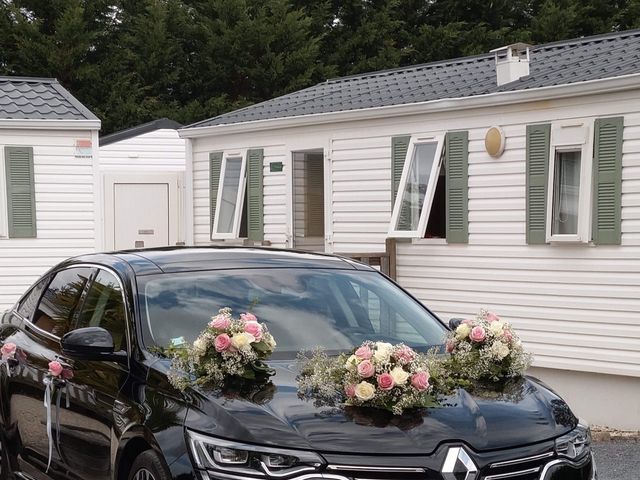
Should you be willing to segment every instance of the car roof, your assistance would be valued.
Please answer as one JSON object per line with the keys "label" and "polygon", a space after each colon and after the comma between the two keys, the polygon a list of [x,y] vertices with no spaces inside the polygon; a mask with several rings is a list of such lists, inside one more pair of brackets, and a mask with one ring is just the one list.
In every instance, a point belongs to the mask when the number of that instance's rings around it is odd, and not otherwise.
{"label": "car roof", "polygon": [[66,264],[90,263],[108,266],[119,270],[124,264],[128,264],[137,276],[154,274],[212,270],[262,268],[317,268],[328,269],[373,270],[373,268],[347,258],[326,254],[262,247],[229,247],[172,247],[126,250],[104,253],[87,254],[67,260]]}

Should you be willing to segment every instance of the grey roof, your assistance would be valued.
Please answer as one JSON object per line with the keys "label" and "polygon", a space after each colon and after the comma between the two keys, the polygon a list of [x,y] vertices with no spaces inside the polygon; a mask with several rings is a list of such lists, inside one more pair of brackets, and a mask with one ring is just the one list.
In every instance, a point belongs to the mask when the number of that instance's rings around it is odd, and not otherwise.
{"label": "grey roof", "polygon": [[161,118],[156,120],[143,124],[132,127],[131,128],[100,137],[99,142],[100,146],[104,146],[150,132],[161,129],[177,129],[183,126],[179,123],[167,118]]}
{"label": "grey roof", "polygon": [[496,83],[495,62],[493,53],[328,80],[318,85],[190,125],[186,128],[211,126],[323,113],[354,110],[378,107],[474,96],[498,92],[530,89],[640,73],[640,30],[632,30],[551,43],[532,47],[530,54],[530,75],[498,87]]}
{"label": "grey roof", "polygon": [[54,79],[48,78],[14,77],[0,77],[0,119],[61,120],[98,120],[98,118],[94,115]]}

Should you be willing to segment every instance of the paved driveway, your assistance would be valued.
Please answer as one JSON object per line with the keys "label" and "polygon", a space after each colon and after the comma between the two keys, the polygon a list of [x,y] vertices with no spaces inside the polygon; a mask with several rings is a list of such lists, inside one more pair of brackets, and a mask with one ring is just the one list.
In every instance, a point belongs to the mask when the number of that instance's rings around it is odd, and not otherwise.
{"label": "paved driveway", "polygon": [[640,442],[631,440],[632,441],[621,441],[599,442],[594,443],[594,448],[599,476],[599,480],[640,480]]}

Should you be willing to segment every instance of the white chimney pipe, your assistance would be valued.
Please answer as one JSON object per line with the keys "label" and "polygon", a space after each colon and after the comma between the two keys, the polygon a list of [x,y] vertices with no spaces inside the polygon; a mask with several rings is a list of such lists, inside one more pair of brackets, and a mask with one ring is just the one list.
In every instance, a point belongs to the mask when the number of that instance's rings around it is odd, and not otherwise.
{"label": "white chimney pipe", "polygon": [[525,76],[529,75],[530,55],[530,49],[531,45],[522,43],[517,43],[491,50],[495,54],[496,76],[498,86],[515,81]]}

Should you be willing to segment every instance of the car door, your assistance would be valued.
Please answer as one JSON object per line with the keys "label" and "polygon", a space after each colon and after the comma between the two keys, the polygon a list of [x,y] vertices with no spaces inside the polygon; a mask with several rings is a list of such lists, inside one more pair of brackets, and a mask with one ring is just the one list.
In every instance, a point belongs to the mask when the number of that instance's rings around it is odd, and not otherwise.
{"label": "car door", "polygon": [[117,444],[114,408],[124,407],[124,403],[118,403],[118,396],[129,374],[128,361],[129,342],[126,311],[122,286],[117,276],[109,270],[100,269],[92,280],[76,317],[75,328],[94,327],[101,327],[110,332],[113,338],[116,352],[121,352],[122,361],[102,361],[64,358],[65,362],[72,367],[72,377],[67,380],[71,400],[68,408],[64,405],[64,413],[61,417],[60,430],[60,453],[70,478],[104,480],[112,478],[111,466],[112,454],[111,446]]}
{"label": "car door", "polygon": [[52,442],[51,466],[46,474],[49,455],[49,439],[47,433],[47,412],[43,405],[45,386],[43,382],[49,370],[49,362],[56,360],[62,361],[60,357],[60,337],[68,331],[73,321],[78,305],[83,297],[88,282],[93,273],[93,269],[86,267],[73,267],[54,272],[33,288],[20,305],[9,323],[16,326],[9,338],[2,339],[15,343],[23,360],[7,380],[7,413],[11,439],[10,446],[14,448],[20,470],[37,479],[61,478],[63,469],[58,450]]}

